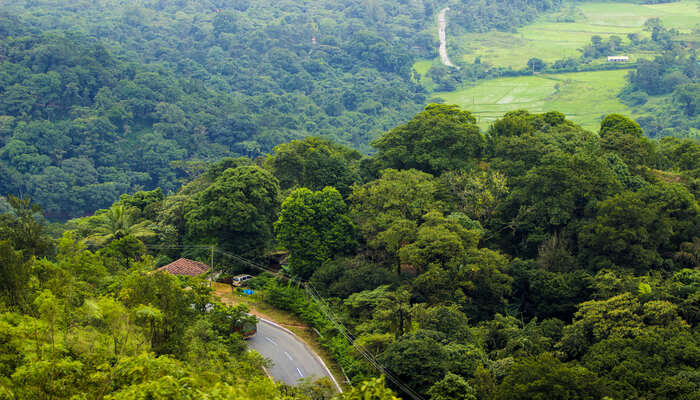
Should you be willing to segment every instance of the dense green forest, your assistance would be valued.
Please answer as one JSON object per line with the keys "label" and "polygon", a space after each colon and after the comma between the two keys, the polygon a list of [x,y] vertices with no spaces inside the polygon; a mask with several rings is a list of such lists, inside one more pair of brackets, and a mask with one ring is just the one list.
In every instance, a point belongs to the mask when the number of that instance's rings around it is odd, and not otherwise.
{"label": "dense green forest", "polygon": [[307,381],[295,386],[273,383],[262,370],[270,364],[257,353],[249,351],[237,328],[239,324],[256,322],[245,306],[227,306],[214,299],[209,283],[199,278],[182,278],[163,272],[153,273],[154,259],[146,254],[144,244],[136,237],[145,230],[142,226],[126,224],[124,230],[96,229],[99,246],[92,244],[92,252],[75,232],[67,231],[58,241],[50,236],[42,219],[39,207],[24,199],[6,198],[10,212],[0,214],[0,362],[0,400],[67,399],[172,399],[313,400],[317,399],[358,400],[369,398],[380,400],[397,400],[381,378],[373,378],[338,395],[329,380]]}
{"label": "dense green forest", "polygon": [[[271,155],[259,158],[227,158],[213,164],[170,197],[159,190],[123,195],[114,205],[91,216],[71,221],[55,232],[65,231],[58,244],[40,234],[43,224],[28,201],[11,198],[10,212],[2,217],[3,255],[13,267],[3,271],[3,301],[14,326],[41,320],[47,336],[53,323],[68,323],[62,332],[67,358],[72,329],[86,329],[96,322],[71,320],[93,305],[95,290],[133,313],[133,327],[149,337],[154,354],[191,363],[187,337],[211,321],[190,309],[162,336],[140,320],[174,312],[137,288],[141,285],[175,285],[176,281],[142,272],[183,255],[208,260],[210,245],[217,247],[218,268],[227,274],[259,271],[235,257],[265,263],[269,250],[289,250],[289,265],[277,275],[262,273],[250,283],[271,304],[294,313],[320,332],[322,343],[355,384],[386,373],[389,385],[405,398],[446,399],[627,399],[632,398],[697,399],[700,392],[700,220],[700,143],[692,139],[647,139],[637,123],[619,114],[605,117],[597,134],[583,130],[559,113],[531,114],[525,111],[510,112],[482,133],[470,112],[451,106],[434,104],[374,140],[375,156],[367,157],[326,139],[308,138],[277,146]],[[18,389],[24,385],[25,364],[15,360],[2,374],[6,387]],[[46,317],[47,298],[63,307]],[[239,342],[224,337],[213,342],[234,345]],[[223,371],[216,379],[235,387]],[[203,288],[186,296],[208,295]],[[95,365],[82,360],[83,372]],[[50,284],[59,277],[70,283]],[[2,354],[15,354],[10,346]]]}
{"label": "dense green forest", "polygon": [[[618,114],[606,115],[596,133],[584,129],[557,112],[510,111],[483,130],[472,113],[452,105],[430,104],[413,61],[436,56],[435,20],[438,10],[449,5],[453,32],[512,31],[561,6],[561,1],[309,0],[268,2],[261,0],[0,0],[0,271],[0,399],[227,399],[392,400],[404,398],[439,400],[574,399],[700,399],[700,141],[681,137],[698,128],[699,93],[697,52],[673,30],[648,20],[649,38],[629,37],[624,42],[627,51],[656,51],[659,57],[635,63],[620,99],[649,113],[637,122]],[[248,320],[246,307],[224,307],[202,280],[178,278],[152,270],[182,256],[207,261],[214,255],[223,279],[242,272],[257,275],[250,283],[264,303],[295,315],[319,334],[317,339],[350,381],[345,394],[336,394],[329,381],[304,382],[295,387],[273,383],[262,372],[267,361],[250,351],[231,321]],[[614,37],[593,37],[577,57],[548,64],[533,58],[520,70],[494,68],[476,61],[455,70],[436,66],[428,72],[433,82],[446,88],[496,76],[611,68],[590,62],[624,45]],[[280,266],[272,255],[289,254]]]}
{"label": "dense green forest", "polygon": [[[402,2],[375,0],[329,1],[166,1],[78,1],[34,0],[0,2],[0,174],[0,193],[31,196],[42,205],[48,218],[63,220],[109,206],[122,193],[158,187],[169,194],[206,163],[232,154],[253,157],[271,152],[275,145],[310,135],[325,137],[365,152],[373,150],[368,144],[381,132],[409,119],[425,103],[425,94],[411,69],[415,57],[434,57],[437,45],[433,24],[438,3],[433,0]],[[549,1],[527,1],[528,8],[496,6],[480,10],[484,28],[523,24],[539,11],[554,7]]]}

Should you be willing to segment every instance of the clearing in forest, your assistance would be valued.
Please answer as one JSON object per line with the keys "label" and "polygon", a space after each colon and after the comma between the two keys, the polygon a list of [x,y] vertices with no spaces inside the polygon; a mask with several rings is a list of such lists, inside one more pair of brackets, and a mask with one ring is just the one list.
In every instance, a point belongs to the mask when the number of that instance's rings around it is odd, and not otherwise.
{"label": "clearing in forest", "polygon": [[[646,38],[650,34],[643,30],[644,23],[650,18],[659,17],[666,28],[675,28],[683,32],[688,32],[700,22],[700,12],[697,1],[685,0],[681,2],[645,5],[619,2],[565,3],[559,12],[542,16],[536,23],[521,28],[515,33],[495,32],[467,34],[453,40],[460,42],[466,54],[463,59],[471,64],[478,56],[484,62],[497,66],[511,67],[519,69],[524,67],[529,59],[535,57],[547,62],[569,57],[577,58],[581,53],[577,50],[590,42],[592,36],[597,35],[606,38],[613,35],[621,36],[623,43],[628,43],[627,34],[634,33]],[[654,53],[633,53],[629,54],[633,60],[642,57],[654,57]],[[565,20],[574,22],[557,22]]]}
{"label": "clearing in forest", "polygon": [[524,109],[533,112],[560,111],[572,120],[588,129],[597,130],[603,115],[613,113],[632,114],[631,109],[619,101],[616,96],[626,83],[625,76],[629,70],[615,70],[559,74],[546,74],[531,76],[503,78],[483,81],[476,85],[451,92],[434,93],[434,97],[439,98],[450,104],[455,104],[474,113],[479,119],[479,125],[484,127],[510,110]]}

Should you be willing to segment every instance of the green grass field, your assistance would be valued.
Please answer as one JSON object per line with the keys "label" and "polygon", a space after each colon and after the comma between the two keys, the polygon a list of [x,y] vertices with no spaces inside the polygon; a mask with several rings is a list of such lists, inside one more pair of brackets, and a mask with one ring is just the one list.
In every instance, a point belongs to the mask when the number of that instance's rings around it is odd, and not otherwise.
{"label": "green grass field", "polygon": [[[565,4],[560,12],[543,16],[535,23],[522,28],[516,33],[494,32],[466,35],[448,40],[461,40],[461,47],[471,50],[464,60],[471,63],[476,56],[492,65],[521,69],[531,57],[538,57],[548,62],[567,57],[579,57],[578,49],[588,44],[593,34],[605,37],[618,34],[625,42],[627,33],[636,33],[648,37],[648,32],[643,31],[643,24],[650,18],[659,17],[667,28],[673,27],[688,35],[700,21],[700,13],[697,0],[683,0],[675,3],[644,5],[620,1]],[[479,116],[479,124],[484,127],[507,112],[518,109],[526,109],[532,112],[561,111],[572,120],[591,130],[597,130],[602,117],[611,113],[620,113],[635,117],[633,110],[620,102],[617,96],[626,83],[626,70],[541,75],[480,81],[477,85],[459,89],[453,92],[432,93],[434,98],[440,98],[449,104],[457,104]],[[422,60],[413,67],[424,77],[435,60]],[[628,53],[632,60],[655,57],[653,53]],[[429,92],[435,85],[423,78],[422,82]],[[573,17],[575,22],[556,22],[564,16]]]}
{"label": "green grass field", "polygon": [[426,74],[429,69],[432,65],[434,61],[426,60],[421,60],[423,61],[416,62],[413,67],[418,73],[422,75],[422,76]]}
{"label": "green grass field", "polygon": [[422,85],[426,90],[431,91],[435,90],[436,86],[432,80],[427,74],[427,72],[434,63],[440,62],[436,59],[437,60],[422,60],[414,63],[413,67],[416,71],[421,76],[420,81]]}
{"label": "green grass field", "polygon": [[448,93],[435,93],[434,97],[442,98],[447,104],[456,104],[478,116],[480,125],[484,127],[507,112],[518,109],[524,109],[534,112],[559,111],[566,114],[568,118],[591,130],[598,130],[602,116],[612,113],[632,114],[630,109],[619,101],[616,96],[624,86],[627,70],[588,72],[506,78],[484,81],[475,86]]}
{"label": "green grass field", "polygon": [[[575,12],[569,13],[575,17],[575,22],[555,22],[557,18],[567,12],[569,5],[563,6],[561,13],[543,16],[538,22],[522,28],[516,33],[495,32],[468,34],[451,40],[458,40],[469,53],[463,57],[470,63],[478,56],[482,61],[498,66],[508,66],[518,69],[524,67],[528,59],[536,57],[548,62],[567,57],[576,57],[580,55],[579,49],[589,43],[592,35],[604,37],[619,35],[625,42],[627,33],[637,33],[643,36],[649,36],[642,28],[648,18],[659,17],[667,27],[673,27],[687,33],[700,22],[700,14],[697,1],[691,0],[684,0],[679,2],[653,5],[646,5],[618,2],[575,3]],[[653,57],[655,54],[630,54],[632,59],[643,57]]]}

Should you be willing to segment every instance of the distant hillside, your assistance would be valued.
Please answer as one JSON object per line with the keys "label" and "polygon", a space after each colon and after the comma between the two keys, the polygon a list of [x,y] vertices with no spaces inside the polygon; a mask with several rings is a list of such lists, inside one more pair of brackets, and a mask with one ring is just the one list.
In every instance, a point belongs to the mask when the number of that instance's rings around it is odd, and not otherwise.
{"label": "distant hillside", "polygon": [[[120,193],[159,187],[171,193],[188,174],[195,173],[202,165],[228,155],[258,156],[270,152],[275,145],[310,135],[325,137],[369,153],[371,139],[416,114],[427,100],[422,87],[416,83],[412,68],[415,57],[432,57],[437,51],[434,17],[439,1],[433,0],[402,2],[379,0],[262,1],[148,0],[138,2],[114,0],[64,2],[56,0],[0,1],[0,174],[0,194],[29,195],[42,205],[50,218],[62,219],[83,215],[112,203]],[[484,27],[494,27],[506,20],[518,25],[529,7],[495,19],[501,8],[488,6],[483,13]],[[495,4],[502,2],[491,0],[480,3]]]}
{"label": "distant hillside", "polygon": [[[605,115],[612,113],[628,114],[638,121],[649,137],[700,137],[698,77],[700,73],[700,65],[697,61],[697,49],[700,44],[700,3],[694,0],[668,1],[556,1],[557,7],[546,7],[538,2],[465,2],[450,8],[448,15],[448,50],[451,60],[461,68],[455,69],[444,66],[437,57],[419,61],[413,66],[419,71],[421,83],[434,99],[457,104],[475,113],[483,127],[508,111],[522,108],[544,112],[555,110],[563,112],[571,119],[589,129],[595,129]],[[506,24],[495,18],[490,28],[479,24],[485,19],[478,16],[490,9],[498,9],[519,23]],[[608,56],[625,55],[628,62],[608,62]],[[533,10],[518,19],[514,8]]]}

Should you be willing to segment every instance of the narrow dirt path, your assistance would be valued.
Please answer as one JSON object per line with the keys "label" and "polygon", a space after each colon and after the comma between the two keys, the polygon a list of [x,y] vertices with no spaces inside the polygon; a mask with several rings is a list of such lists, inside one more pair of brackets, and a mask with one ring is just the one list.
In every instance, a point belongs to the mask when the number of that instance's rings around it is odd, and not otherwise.
{"label": "narrow dirt path", "polygon": [[459,68],[450,61],[447,54],[446,28],[446,13],[449,9],[449,6],[440,11],[438,18],[438,24],[440,44],[439,51],[440,57],[443,64],[450,67]]}

